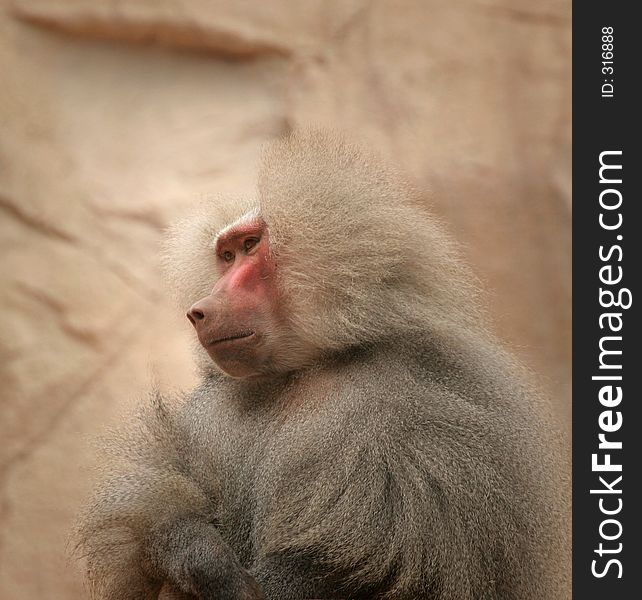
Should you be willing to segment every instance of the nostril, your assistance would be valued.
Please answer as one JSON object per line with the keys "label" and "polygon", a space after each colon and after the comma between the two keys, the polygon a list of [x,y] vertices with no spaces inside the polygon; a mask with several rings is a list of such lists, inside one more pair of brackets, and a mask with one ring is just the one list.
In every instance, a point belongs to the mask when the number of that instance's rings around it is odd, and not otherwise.
{"label": "nostril", "polygon": [[197,308],[192,308],[186,315],[189,320],[192,324],[192,325],[196,325],[196,322],[204,319],[205,315],[203,311]]}

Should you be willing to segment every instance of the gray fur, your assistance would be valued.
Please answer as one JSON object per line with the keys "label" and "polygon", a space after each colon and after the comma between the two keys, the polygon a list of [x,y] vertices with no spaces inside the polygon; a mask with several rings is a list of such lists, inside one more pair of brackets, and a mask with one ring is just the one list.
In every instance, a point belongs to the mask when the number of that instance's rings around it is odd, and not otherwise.
{"label": "gray fur", "polygon": [[567,491],[554,424],[547,409],[518,365],[499,348],[481,324],[472,277],[438,223],[416,206],[412,191],[391,169],[328,133],[295,134],[266,150],[260,173],[257,202],[208,205],[173,231],[167,256],[184,308],[209,290],[218,274],[208,256],[215,233],[254,206],[268,224],[291,331],[281,352],[280,372],[268,379],[240,380],[224,376],[206,362],[201,385],[184,398],[169,402],[156,395],[135,422],[109,444],[112,460],[79,529],[79,547],[87,559],[90,588],[96,599],[156,598],[162,586],[176,598],[301,600],[310,599],[555,600],[568,594]]}

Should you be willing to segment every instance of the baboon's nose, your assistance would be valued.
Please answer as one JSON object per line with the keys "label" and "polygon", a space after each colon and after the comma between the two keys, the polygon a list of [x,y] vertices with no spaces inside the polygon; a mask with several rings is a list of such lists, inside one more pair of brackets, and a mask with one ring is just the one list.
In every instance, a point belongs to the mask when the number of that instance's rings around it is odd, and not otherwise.
{"label": "baboon's nose", "polygon": [[198,323],[204,320],[206,316],[205,310],[201,307],[200,307],[198,302],[192,306],[186,314],[187,317],[194,327],[198,327]]}

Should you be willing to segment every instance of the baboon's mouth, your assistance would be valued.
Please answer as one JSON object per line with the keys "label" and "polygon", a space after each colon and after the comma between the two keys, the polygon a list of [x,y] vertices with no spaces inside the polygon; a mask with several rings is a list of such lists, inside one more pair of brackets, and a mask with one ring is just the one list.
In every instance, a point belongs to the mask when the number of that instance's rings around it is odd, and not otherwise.
{"label": "baboon's mouth", "polygon": [[253,336],[256,333],[253,331],[245,331],[237,334],[229,335],[214,339],[207,344],[211,346],[220,344],[234,341],[248,338]]}

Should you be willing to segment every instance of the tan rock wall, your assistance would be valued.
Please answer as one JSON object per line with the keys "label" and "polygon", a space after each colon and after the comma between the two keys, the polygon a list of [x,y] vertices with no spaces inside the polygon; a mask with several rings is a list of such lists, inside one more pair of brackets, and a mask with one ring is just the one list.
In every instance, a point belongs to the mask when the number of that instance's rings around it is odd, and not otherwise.
{"label": "tan rock wall", "polygon": [[425,197],[449,223],[490,292],[489,303],[500,334],[549,386],[563,419],[568,419],[570,367],[570,2],[549,0],[535,4],[522,0],[229,1],[219,0],[0,0],[0,460],[0,597],[20,600],[84,598],[77,568],[65,558],[65,544],[74,515],[87,492],[96,455],[88,441],[119,418],[155,380],[164,388],[181,389],[193,383],[189,328],[164,295],[158,272],[158,241],[162,227],[205,194],[238,192],[251,186],[259,144],[299,124],[329,124],[364,138],[430,192]]}

